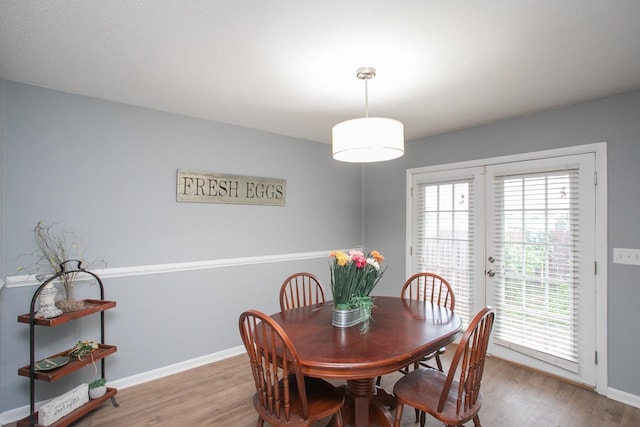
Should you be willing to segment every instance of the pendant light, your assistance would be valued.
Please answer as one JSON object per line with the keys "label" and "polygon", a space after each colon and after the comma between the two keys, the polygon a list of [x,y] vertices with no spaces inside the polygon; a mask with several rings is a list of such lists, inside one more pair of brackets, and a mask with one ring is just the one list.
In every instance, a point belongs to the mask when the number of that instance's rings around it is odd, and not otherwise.
{"label": "pendant light", "polygon": [[376,76],[376,69],[368,66],[357,69],[357,78],[365,81],[365,117],[346,121],[336,124],[332,130],[332,143],[333,159],[346,162],[364,163],[391,160],[400,157],[404,154],[404,135],[403,124],[399,121],[388,118],[368,116],[368,80]]}

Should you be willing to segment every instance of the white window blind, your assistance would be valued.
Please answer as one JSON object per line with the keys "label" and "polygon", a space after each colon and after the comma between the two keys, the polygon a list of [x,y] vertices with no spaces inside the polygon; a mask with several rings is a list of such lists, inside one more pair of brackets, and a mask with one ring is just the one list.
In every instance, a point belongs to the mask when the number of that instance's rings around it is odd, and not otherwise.
{"label": "white window blind", "polygon": [[580,333],[579,316],[580,308],[580,254],[578,248],[580,228],[578,174],[580,169],[576,166],[561,170],[532,172],[523,174],[498,176],[494,177],[495,207],[496,285],[494,289],[497,312],[494,334],[495,343],[555,365],[572,372],[578,372]]}
{"label": "white window blind", "polygon": [[435,273],[447,279],[453,290],[455,298],[455,311],[467,325],[473,315],[473,285],[472,281],[474,241],[473,179],[469,178],[440,182],[418,183],[416,199],[417,208],[416,231],[414,248],[418,271],[426,271]]}

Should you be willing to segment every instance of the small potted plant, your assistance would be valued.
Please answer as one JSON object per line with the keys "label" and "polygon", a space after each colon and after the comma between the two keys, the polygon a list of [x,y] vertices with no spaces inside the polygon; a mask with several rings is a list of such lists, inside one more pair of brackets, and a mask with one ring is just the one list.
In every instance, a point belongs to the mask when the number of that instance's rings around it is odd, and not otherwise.
{"label": "small potted plant", "polygon": [[106,381],[104,378],[100,378],[93,381],[88,385],[88,392],[90,399],[96,399],[101,397],[105,394],[107,389],[106,385]]}

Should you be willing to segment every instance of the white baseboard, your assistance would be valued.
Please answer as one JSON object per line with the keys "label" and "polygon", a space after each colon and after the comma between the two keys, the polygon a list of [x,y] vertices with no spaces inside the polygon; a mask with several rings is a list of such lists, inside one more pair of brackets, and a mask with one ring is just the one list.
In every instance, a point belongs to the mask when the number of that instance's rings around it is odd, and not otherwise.
{"label": "white baseboard", "polygon": [[613,400],[638,408],[640,408],[640,396],[631,394],[626,392],[610,388],[608,388],[607,397]]}
{"label": "white baseboard", "polygon": [[[229,349],[160,368],[117,380],[108,383],[109,386],[119,389],[123,389],[144,383],[211,363],[245,353],[245,346],[238,346]],[[0,413],[0,425],[11,423],[26,417],[29,415],[29,405],[13,409]],[[46,402],[36,402],[36,409]]]}
{"label": "white baseboard", "polygon": [[244,346],[240,346],[185,361],[153,370],[145,372],[115,381],[109,382],[109,386],[119,389],[123,389],[151,381],[181,372],[238,355],[246,352]]}

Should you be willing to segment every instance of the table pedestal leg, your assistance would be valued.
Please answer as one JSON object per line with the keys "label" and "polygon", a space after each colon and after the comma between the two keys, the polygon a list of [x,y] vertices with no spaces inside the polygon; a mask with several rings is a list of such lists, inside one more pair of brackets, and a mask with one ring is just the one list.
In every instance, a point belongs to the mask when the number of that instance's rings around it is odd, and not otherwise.
{"label": "table pedestal leg", "polygon": [[366,378],[368,379],[350,380],[347,381],[346,392],[346,401],[343,410],[343,420],[346,425],[351,425],[355,427],[369,427],[373,426],[384,427],[391,427],[393,423],[393,419],[388,409],[377,398],[376,391],[375,378]]}

